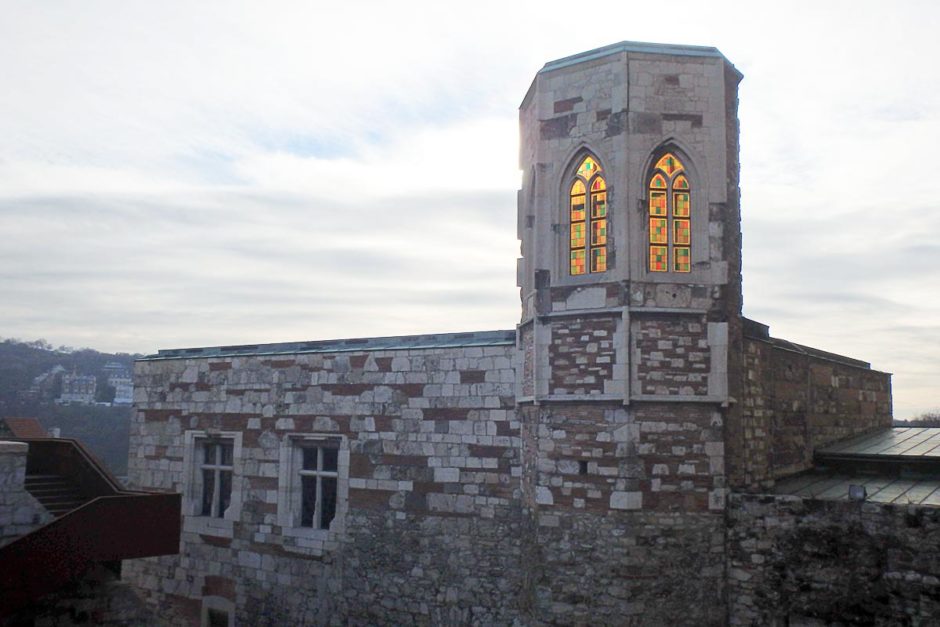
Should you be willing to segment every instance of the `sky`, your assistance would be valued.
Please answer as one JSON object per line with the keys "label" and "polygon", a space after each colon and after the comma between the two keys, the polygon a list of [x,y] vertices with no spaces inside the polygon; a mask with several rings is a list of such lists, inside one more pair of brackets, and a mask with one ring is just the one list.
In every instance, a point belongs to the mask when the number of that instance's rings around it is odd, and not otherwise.
{"label": "sky", "polygon": [[519,319],[515,196],[519,183],[517,109],[536,71],[549,60],[624,40],[716,46],[744,75],[740,96],[745,315],[770,325],[773,336],[866,360],[894,376],[895,417],[904,418],[940,408],[940,63],[940,4],[930,1],[720,2],[392,2],[35,1],[0,0],[0,337],[145,354],[164,348],[512,328]]}

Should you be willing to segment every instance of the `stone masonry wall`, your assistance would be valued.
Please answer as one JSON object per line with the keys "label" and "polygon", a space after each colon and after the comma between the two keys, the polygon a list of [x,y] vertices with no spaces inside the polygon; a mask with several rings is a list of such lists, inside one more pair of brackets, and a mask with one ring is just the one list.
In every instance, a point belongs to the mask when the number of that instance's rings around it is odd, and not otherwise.
{"label": "stone masonry wall", "polygon": [[[524,526],[520,491],[519,428],[514,411],[512,346],[143,361],[137,363],[129,474],[133,485],[184,491],[184,430],[214,429],[242,433],[242,450],[232,487],[242,501],[241,515],[227,535],[194,531],[187,519],[179,555],[129,562],[127,577],[146,590],[152,600],[174,607],[184,625],[198,622],[201,598],[208,595],[235,601],[238,624],[376,624],[509,623],[515,618],[522,587],[519,540]],[[334,535],[319,553],[278,525],[278,452],[288,433],[326,433],[348,440],[348,506],[342,532]]]}
{"label": "stone masonry wall", "polygon": [[52,517],[24,487],[27,459],[28,445],[22,442],[0,441],[0,547],[50,521]]}
{"label": "stone masonry wall", "polygon": [[524,476],[535,504],[536,535],[525,562],[539,565],[532,573],[535,619],[557,624],[682,624],[719,625],[725,614],[723,595],[723,532],[724,482],[721,414],[705,404],[639,403],[628,408],[620,404],[557,403],[523,410],[523,446]]}
{"label": "stone masonry wall", "polygon": [[549,348],[549,357],[552,375],[550,393],[555,394],[602,394],[606,391],[604,383],[612,378],[612,368],[616,360],[616,348],[614,344],[614,336],[617,326],[617,320],[608,316],[591,316],[562,319],[551,324],[551,344]]}
{"label": "stone masonry wall", "polygon": [[774,479],[812,467],[813,451],[832,442],[874,429],[891,426],[891,394],[889,374],[784,348],[762,340],[748,337],[745,341],[745,349],[740,421],[736,426],[740,437],[729,456],[732,484],[735,488],[754,489],[771,486]]}
{"label": "stone masonry wall", "polygon": [[687,396],[708,394],[709,348],[705,330],[704,316],[672,316],[655,316],[639,320],[635,323],[637,363],[637,375],[641,394],[660,395],[682,395]]}
{"label": "stone masonry wall", "polygon": [[728,539],[730,624],[735,625],[919,625],[934,625],[940,615],[940,508],[839,501],[805,500],[799,497],[735,494],[730,498]]}

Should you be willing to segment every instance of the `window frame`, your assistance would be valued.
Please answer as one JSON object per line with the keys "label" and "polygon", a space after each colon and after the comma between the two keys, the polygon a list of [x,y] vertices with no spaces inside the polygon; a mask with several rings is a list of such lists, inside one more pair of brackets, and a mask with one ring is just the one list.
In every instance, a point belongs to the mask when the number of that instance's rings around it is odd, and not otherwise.
{"label": "window frame", "polygon": [[[189,532],[229,538],[233,537],[233,523],[240,519],[242,504],[242,432],[206,429],[184,431],[183,484],[180,489],[183,494],[183,530]],[[232,444],[231,486],[228,506],[220,516],[203,515],[203,473],[202,446],[209,441],[225,442]]]}
{"label": "window frame", "polygon": [[[283,437],[280,450],[277,523],[281,528],[281,535],[294,540],[285,544],[285,549],[313,555],[322,555],[324,551],[336,548],[339,536],[345,532],[345,522],[348,508],[349,472],[349,453],[348,440],[345,436],[334,433],[289,433]],[[336,499],[334,515],[327,529],[321,529],[316,523],[312,526],[302,526],[303,502],[303,476],[317,476],[321,478],[336,478]],[[326,448],[337,449],[336,471],[303,469],[303,449],[316,448],[321,451]],[[318,522],[323,502],[317,502],[314,523]],[[318,467],[322,466],[324,456],[318,452]]]}
{"label": "window frame", "polygon": [[[575,165],[573,172],[565,180],[564,197],[566,233],[566,269],[565,275],[570,279],[575,279],[593,275],[604,274],[610,270],[610,224],[609,181],[604,167],[593,153],[583,153],[573,161]],[[580,185],[583,189],[582,220],[573,220],[573,199],[581,194],[574,194],[575,185]],[[596,164],[596,171],[587,177],[579,173],[582,167],[589,158]],[[573,265],[574,255],[578,252],[583,253],[583,272],[575,273]],[[603,215],[599,216],[595,215],[595,197],[603,194]],[[595,243],[596,225],[603,223],[603,243]],[[581,225],[581,235],[582,245],[574,246],[574,230],[577,225]],[[595,251],[602,251],[603,269],[595,270]],[[604,186],[598,190],[593,189],[599,179]]]}

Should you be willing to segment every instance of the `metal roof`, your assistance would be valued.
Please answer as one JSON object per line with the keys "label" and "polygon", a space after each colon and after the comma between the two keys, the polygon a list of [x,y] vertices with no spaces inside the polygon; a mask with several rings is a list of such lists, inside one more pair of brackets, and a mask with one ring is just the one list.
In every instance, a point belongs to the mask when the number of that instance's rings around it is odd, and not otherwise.
{"label": "metal roof", "polygon": [[864,485],[866,490],[866,500],[870,502],[940,506],[940,477],[933,479],[924,479],[824,472],[817,471],[794,476],[778,483],[774,491],[778,494],[785,494],[824,500],[848,500],[849,485]]}
{"label": "metal roof", "polygon": [[623,41],[548,62],[538,73],[544,73],[588,61],[624,52],[662,54],[685,56],[719,58],[728,61],[718,49],[713,47],[667,44],[641,42]]}
{"label": "metal roof", "polygon": [[815,454],[817,460],[822,462],[843,460],[876,461],[893,460],[903,462],[909,462],[921,459],[935,461],[940,460],[940,428],[907,427],[909,428],[891,428],[851,438],[817,450]]}
{"label": "metal roof", "polygon": [[515,330],[489,331],[362,338],[248,345],[158,350],[158,354],[142,357],[137,361],[237,356],[373,351],[408,350],[442,348],[502,346],[515,344],[516,334]]}

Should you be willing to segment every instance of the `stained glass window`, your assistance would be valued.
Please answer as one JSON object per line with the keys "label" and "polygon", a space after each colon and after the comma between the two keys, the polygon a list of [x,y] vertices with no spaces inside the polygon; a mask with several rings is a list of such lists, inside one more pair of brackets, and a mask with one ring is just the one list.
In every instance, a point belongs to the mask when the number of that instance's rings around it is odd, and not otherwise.
{"label": "stained glass window", "polygon": [[[589,272],[604,272],[607,268],[607,234],[608,220],[607,189],[602,169],[593,157],[588,156],[583,159],[576,172],[576,176],[570,188],[569,197],[570,231],[569,245],[570,255],[569,270],[571,275],[580,275]],[[589,216],[586,209],[589,200],[590,208]],[[590,257],[590,264],[586,263]]]}
{"label": "stained glass window", "polygon": [[649,181],[649,268],[651,272],[691,272],[691,189],[681,161],[673,153],[667,153],[657,161]]}

